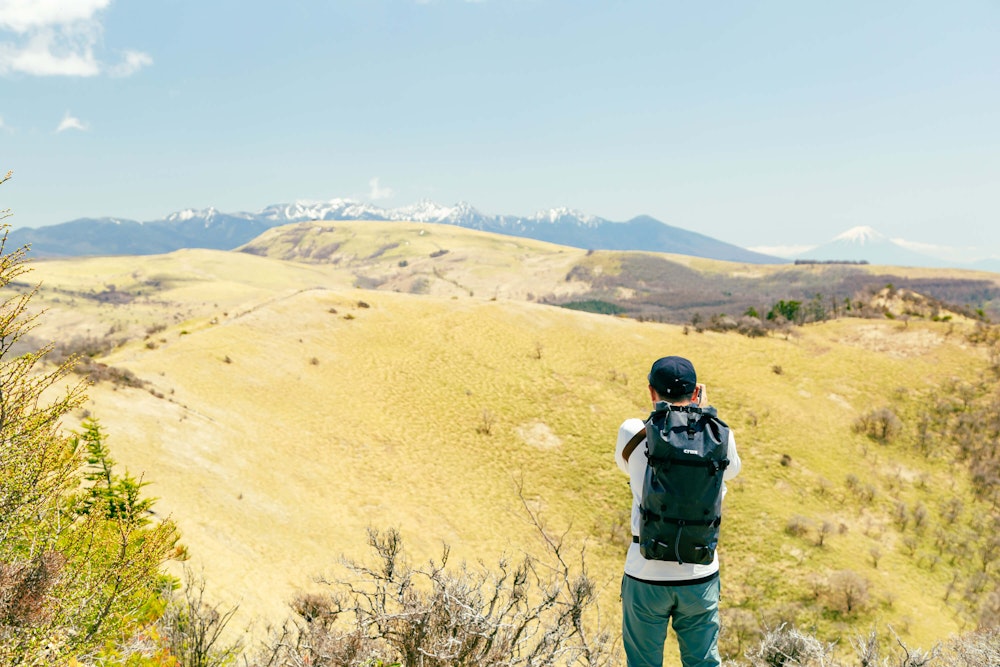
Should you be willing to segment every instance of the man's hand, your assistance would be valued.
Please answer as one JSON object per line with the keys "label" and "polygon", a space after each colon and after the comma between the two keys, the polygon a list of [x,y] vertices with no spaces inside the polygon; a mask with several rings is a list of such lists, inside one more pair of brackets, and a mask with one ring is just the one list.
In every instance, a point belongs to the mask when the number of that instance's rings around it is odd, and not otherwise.
{"label": "man's hand", "polygon": [[697,399],[695,403],[697,407],[702,408],[709,404],[707,398],[705,385],[699,382],[696,386],[696,393]]}

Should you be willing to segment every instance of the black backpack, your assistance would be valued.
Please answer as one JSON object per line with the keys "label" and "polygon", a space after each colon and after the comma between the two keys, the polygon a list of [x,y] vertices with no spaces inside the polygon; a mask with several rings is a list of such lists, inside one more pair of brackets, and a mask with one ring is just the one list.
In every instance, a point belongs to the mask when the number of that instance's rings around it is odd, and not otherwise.
{"label": "black backpack", "polygon": [[728,454],[729,427],[719,419],[715,408],[659,404],[646,422],[645,432],[637,433],[624,452],[625,460],[644,435],[647,443],[646,452],[647,462],[640,504],[640,534],[632,540],[639,543],[642,556],[647,559],[702,564],[708,564],[713,561],[718,542],[721,516],[723,474],[729,463]]}

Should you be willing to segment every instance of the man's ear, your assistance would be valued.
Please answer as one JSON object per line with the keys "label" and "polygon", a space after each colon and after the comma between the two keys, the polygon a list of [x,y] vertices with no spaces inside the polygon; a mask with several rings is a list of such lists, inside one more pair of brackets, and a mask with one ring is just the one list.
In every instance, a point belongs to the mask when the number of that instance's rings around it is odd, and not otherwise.
{"label": "man's ear", "polygon": [[656,403],[659,399],[659,395],[658,394],[652,385],[649,385],[650,398],[652,402]]}

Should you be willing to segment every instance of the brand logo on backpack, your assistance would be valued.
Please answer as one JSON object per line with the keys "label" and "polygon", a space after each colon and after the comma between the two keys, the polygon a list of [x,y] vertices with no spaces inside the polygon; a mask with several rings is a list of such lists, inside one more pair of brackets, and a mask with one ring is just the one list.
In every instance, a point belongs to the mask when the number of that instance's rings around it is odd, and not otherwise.
{"label": "brand logo on backpack", "polygon": [[715,409],[659,403],[646,424],[647,461],[640,506],[641,519],[638,540],[641,554],[647,559],[703,564],[712,563],[718,542],[721,513],[723,474],[729,463],[727,456],[729,427],[718,418]]}

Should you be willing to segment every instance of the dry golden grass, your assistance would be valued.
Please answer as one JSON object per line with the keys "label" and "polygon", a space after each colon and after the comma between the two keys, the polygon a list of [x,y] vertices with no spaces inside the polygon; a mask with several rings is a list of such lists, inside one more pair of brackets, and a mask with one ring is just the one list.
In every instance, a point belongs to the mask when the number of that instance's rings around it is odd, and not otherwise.
{"label": "dry golden grass", "polygon": [[[924,646],[961,628],[961,619],[941,606],[949,568],[923,569],[893,546],[901,538],[886,519],[889,494],[934,503],[938,484],[967,499],[969,485],[946,462],[913,460],[904,449],[870,446],[850,429],[857,415],[888,402],[895,392],[931,387],[950,376],[968,376],[984,365],[984,352],[966,343],[957,324],[844,320],[801,328],[789,337],[750,338],[712,333],[686,335],[680,327],[631,321],[496,297],[485,285],[537,266],[515,294],[560,282],[576,251],[500,237],[485,241],[491,250],[477,259],[473,244],[435,259],[468,254],[446,272],[464,286],[453,293],[423,295],[354,289],[351,267],[296,263],[237,253],[187,251],[159,257],[39,262],[33,277],[45,281],[41,299],[50,309],[42,333],[101,332],[113,323],[139,330],[159,322],[169,326],[147,340],[141,334],[103,360],[147,380],[147,390],[95,385],[88,409],[106,428],[114,456],[135,475],[143,474],[160,513],[172,515],[216,596],[242,604],[241,622],[282,619],[294,590],[312,585],[312,576],[335,569],[338,555],[364,556],[365,527],[398,527],[418,558],[435,556],[447,542],[457,558],[493,560],[502,552],[543,551],[520,505],[517,484],[546,521],[588,548],[587,558],[610,618],[615,617],[623,545],[609,537],[628,503],[628,486],[610,457],[620,421],[649,412],[645,375],[651,361],[668,353],[692,358],[721,414],[735,429],[745,469],[728,496],[723,547],[727,603],[757,610],[807,600],[809,575],[851,568],[871,579],[874,600],[894,595],[893,604],[874,603],[866,613],[847,619],[803,611],[801,620],[828,633],[890,621],[906,640]],[[866,509],[847,499],[843,481],[850,473],[882,484],[890,475],[925,481],[924,491],[905,483]],[[821,549],[784,531],[795,514],[844,526]],[[139,294],[127,305],[100,304],[67,291],[85,292],[109,284]],[[383,237],[364,238],[355,225],[349,240],[362,256],[385,246]],[[408,266],[418,265],[430,247],[417,232]],[[387,272],[404,257],[399,246],[384,252]],[[876,570],[868,561],[873,544],[885,553]]]}
{"label": "dry golden grass", "polygon": [[587,252],[534,240],[474,231],[449,225],[420,223],[338,221],[300,223],[274,228],[242,247],[242,251],[283,259],[335,267],[361,286],[377,285],[381,290],[448,296],[476,296],[533,300],[549,296],[563,296],[585,291],[586,285],[565,280],[566,274]]}

